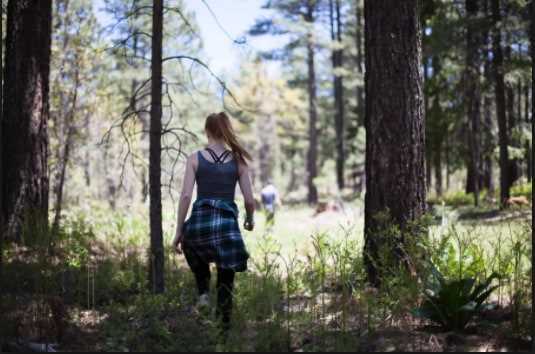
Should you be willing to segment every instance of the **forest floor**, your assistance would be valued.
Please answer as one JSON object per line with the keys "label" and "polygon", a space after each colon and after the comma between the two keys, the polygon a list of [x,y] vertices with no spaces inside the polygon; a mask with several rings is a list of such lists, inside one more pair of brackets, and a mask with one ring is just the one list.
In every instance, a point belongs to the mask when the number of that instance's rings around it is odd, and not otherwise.
{"label": "forest floor", "polygon": [[[154,296],[146,292],[143,285],[146,271],[143,263],[145,244],[137,238],[116,239],[112,242],[92,242],[87,257],[70,259],[71,272],[56,272],[56,279],[61,274],[61,295],[42,296],[43,293],[60,294],[51,286],[31,279],[42,291],[32,295],[20,292],[10,301],[27,306],[10,306],[6,318],[16,323],[14,337],[41,343],[45,337],[52,342],[60,336],[59,351],[207,351],[453,351],[530,351],[530,339],[524,325],[531,309],[525,305],[509,301],[511,292],[504,287],[490,300],[497,306],[482,313],[462,332],[445,331],[427,321],[412,316],[410,311],[416,304],[412,290],[394,287],[381,293],[364,285],[354,273],[362,274],[363,269],[350,269],[359,266],[362,243],[363,212],[362,204],[355,202],[339,211],[329,211],[315,215],[315,211],[307,207],[284,207],[278,212],[274,228],[267,233],[262,215],[258,215],[256,231],[245,234],[246,243],[252,257],[249,272],[238,275],[235,298],[234,324],[227,342],[223,345],[217,335],[217,326],[212,312],[197,311],[193,279],[182,257],[168,253],[166,294]],[[506,212],[468,208],[437,208],[431,233],[436,236],[455,225],[457,234],[467,234],[476,244],[478,239],[489,241],[481,252],[491,252],[493,239],[510,238],[524,230],[531,217],[531,210],[519,209]],[[35,265],[13,271],[12,276],[23,280],[22,272],[39,272],[39,259]],[[130,227],[119,222],[117,235],[127,235]],[[81,241],[73,253],[79,254],[84,247]],[[45,319],[35,322],[36,315],[43,312]],[[352,281],[355,286],[348,292],[345,284]],[[6,311],[9,301],[0,310]],[[47,270],[53,275],[58,269]]]}

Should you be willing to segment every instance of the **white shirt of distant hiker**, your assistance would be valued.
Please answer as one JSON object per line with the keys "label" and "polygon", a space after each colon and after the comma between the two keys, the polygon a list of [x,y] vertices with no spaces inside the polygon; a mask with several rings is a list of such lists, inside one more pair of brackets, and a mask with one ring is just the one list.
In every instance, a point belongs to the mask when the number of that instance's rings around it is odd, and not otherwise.
{"label": "white shirt of distant hiker", "polygon": [[267,186],[262,189],[261,193],[264,206],[268,211],[273,212],[274,210],[275,204],[278,199],[278,192],[275,186],[271,184],[268,184]]}

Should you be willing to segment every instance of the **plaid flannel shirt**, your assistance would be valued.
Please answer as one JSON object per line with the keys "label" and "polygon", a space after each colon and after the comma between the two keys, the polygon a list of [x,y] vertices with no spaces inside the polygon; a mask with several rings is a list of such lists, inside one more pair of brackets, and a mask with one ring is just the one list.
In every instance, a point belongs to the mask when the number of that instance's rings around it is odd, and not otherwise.
{"label": "plaid flannel shirt", "polygon": [[206,263],[216,263],[217,267],[225,269],[231,269],[237,272],[242,272],[247,270],[247,262],[249,255],[246,250],[240,230],[238,220],[238,206],[232,201],[213,199],[199,199],[193,205],[192,212],[190,218],[185,222],[183,230],[184,238],[184,252],[193,252],[197,255],[199,259]]}

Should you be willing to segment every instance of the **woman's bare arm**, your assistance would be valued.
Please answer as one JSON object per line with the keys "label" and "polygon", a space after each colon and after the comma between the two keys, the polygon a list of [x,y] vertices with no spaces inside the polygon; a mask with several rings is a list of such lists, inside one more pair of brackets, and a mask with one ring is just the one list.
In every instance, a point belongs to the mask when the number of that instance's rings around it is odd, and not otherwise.
{"label": "woman's bare arm", "polygon": [[239,164],[239,182],[240,188],[244,197],[245,206],[246,212],[246,224],[245,228],[250,231],[253,229],[254,225],[253,218],[254,220],[255,203],[250,176],[250,174],[248,166],[244,164]]}
{"label": "woman's bare arm", "polygon": [[193,191],[195,183],[195,172],[197,164],[196,157],[196,153],[187,158],[186,169],[183,184],[181,195],[179,203],[178,213],[177,220],[177,225],[175,237],[173,243],[173,247],[177,249],[178,252],[182,252],[179,247],[183,237],[182,232],[183,225],[189,209],[191,203]]}

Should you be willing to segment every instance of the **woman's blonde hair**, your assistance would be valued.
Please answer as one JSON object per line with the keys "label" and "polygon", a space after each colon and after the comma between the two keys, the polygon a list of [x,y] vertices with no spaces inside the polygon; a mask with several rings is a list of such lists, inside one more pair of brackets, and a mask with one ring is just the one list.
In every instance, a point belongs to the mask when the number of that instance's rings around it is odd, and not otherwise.
{"label": "woman's blonde hair", "polygon": [[243,164],[247,164],[247,160],[252,161],[252,157],[241,144],[238,140],[235,132],[233,128],[229,116],[224,112],[210,114],[206,119],[205,128],[206,131],[212,138],[224,141],[231,149],[236,159]]}

